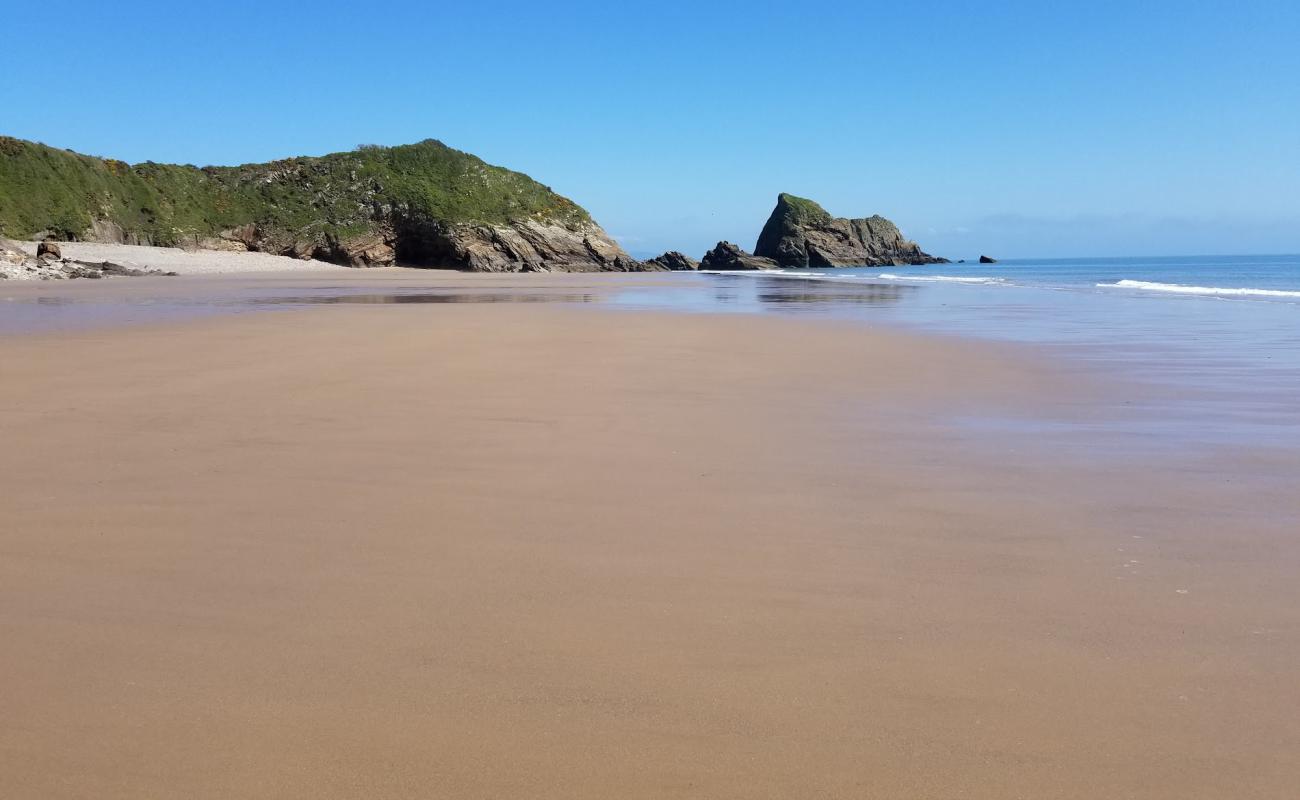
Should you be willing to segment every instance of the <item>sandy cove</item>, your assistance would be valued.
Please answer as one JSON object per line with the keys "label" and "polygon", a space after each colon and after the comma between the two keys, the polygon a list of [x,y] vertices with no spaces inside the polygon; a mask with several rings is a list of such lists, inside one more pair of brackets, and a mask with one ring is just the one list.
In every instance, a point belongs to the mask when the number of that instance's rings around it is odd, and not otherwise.
{"label": "sandy cove", "polygon": [[13,798],[823,797],[1290,798],[1300,781],[1300,642],[1298,505],[1289,482],[1215,480],[1211,466],[1163,471],[1052,457],[1027,440],[971,433],[954,417],[1069,402],[1079,378],[1010,350],[838,324],[766,317],[615,313],[580,307],[500,304],[329,308],[91,331],[0,338],[0,475],[0,720],[0,795]]}
{"label": "sandy cove", "polygon": [[[93,264],[107,261],[130,268],[148,271],[174,272],[178,275],[197,275],[267,273],[341,272],[349,268],[310,259],[299,259],[257,252],[202,250],[90,242],[57,242],[62,258]],[[51,274],[50,270],[25,270],[16,265],[0,264],[0,278],[39,280],[41,275]],[[35,257],[39,246],[37,242],[14,243],[30,256]]]}

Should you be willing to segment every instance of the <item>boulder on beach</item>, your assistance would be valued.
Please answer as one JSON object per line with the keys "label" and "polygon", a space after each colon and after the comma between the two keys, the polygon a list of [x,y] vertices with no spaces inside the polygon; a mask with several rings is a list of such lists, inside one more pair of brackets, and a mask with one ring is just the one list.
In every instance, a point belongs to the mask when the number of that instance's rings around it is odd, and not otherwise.
{"label": "boulder on beach", "polygon": [[39,243],[36,254],[38,258],[47,257],[55,259],[62,259],[62,254],[59,245],[54,241],[49,238]]}

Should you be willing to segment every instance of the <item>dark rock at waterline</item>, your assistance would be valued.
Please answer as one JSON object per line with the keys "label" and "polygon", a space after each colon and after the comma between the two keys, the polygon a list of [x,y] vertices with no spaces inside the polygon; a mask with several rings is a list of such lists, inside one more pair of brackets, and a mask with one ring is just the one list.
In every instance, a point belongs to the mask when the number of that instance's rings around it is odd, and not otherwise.
{"label": "dark rock at waterline", "polygon": [[925,253],[916,243],[906,239],[892,222],[878,215],[859,219],[834,218],[814,201],[784,193],[778,196],[777,204],[760,235],[754,251],[755,256],[773,259],[783,267],[812,267],[827,268],[852,266],[911,265],[930,263],[948,263],[944,259]]}
{"label": "dark rock at waterline", "polygon": [[107,261],[97,263],[75,261],[70,263],[76,264],[83,268],[99,272],[102,277],[114,276],[119,277],[162,276],[176,276],[178,273],[151,269],[139,269]]}
{"label": "dark rock at waterline", "polygon": [[19,261],[11,256],[17,255],[6,250],[0,267],[8,266],[0,271],[0,278],[20,278],[44,280],[79,279],[101,279],[109,277],[175,276],[176,272],[148,269],[141,269],[109,261],[93,262],[57,258],[47,253],[39,257]]}
{"label": "dark rock at waterline", "polygon": [[999,262],[995,259],[986,255],[981,255],[979,258],[979,264],[994,264]]}
{"label": "dark rock at waterline", "polygon": [[140,269],[109,261],[93,262],[70,260],[64,260],[60,266],[64,276],[68,278],[83,278],[96,279],[111,277],[178,276],[176,272],[151,269]]}
{"label": "dark rock at waterline", "polygon": [[660,255],[642,262],[643,271],[692,271],[700,269],[700,262],[678,251],[669,251]]}
{"label": "dark rock at waterline", "polygon": [[699,268],[704,270],[729,271],[775,269],[780,266],[776,260],[757,256],[747,253],[733,243],[722,241],[717,244],[714,249],[708,252],[700,262]]}

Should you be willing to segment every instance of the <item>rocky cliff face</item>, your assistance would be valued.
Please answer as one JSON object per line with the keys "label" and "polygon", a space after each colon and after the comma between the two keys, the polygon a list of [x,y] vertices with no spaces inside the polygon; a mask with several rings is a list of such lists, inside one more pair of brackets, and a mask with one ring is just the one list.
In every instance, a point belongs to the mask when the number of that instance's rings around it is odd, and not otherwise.
{"label": "rocky cliff face", "polygon": [[361,267],[400,264],[484,271],[621,271],[641,268],[579,206],[525,175],[494,166],[433,140],[397,147],[363,147],[351,152],[232,167],[197,167],[146,163],[134,166],[0,136],[0,233],[15,238],[38,239],[50,234],[59,239],[233,250],[254,250]]}
{"label": "rocky cliff face", "polygon": [[777,205],[762,231],[754,251],[755,256],[773,259],[783,267],[838,267],[946,263],[945,259],[934,257],[922,251],[917,244],[904,238],[894,223],[880,216],[858,219],[834,218],[815,202],[784,193],[778,196]]}
{"label": "rocky cliff face", "polygon": [[637,271],[642,267],[633,259],[594,222],[566,225],[535,220],[524,220],[502,225],[453,225],[434,231],[420,239],[418,247],[426,248],[420,255],[422,259],[452,264],[464,269],[487,272],[546,271],[590,272],[595,271]]}
{"label": "rocky cliff face", "polygon": [[402,265],[440,267],[482,272],[609,271],[640,271],[644,266],[631,257],[595,223],[588,220],[565,223],[527,219],[495,223],[463,223],[405,218],[395,224],[389,220],[377,220],[373,229],[352,236],[324,235],[323,241],[289,235],[279,231],[265,231],[253,224],[181,243],[201,249],[261,251],[358,267]]}

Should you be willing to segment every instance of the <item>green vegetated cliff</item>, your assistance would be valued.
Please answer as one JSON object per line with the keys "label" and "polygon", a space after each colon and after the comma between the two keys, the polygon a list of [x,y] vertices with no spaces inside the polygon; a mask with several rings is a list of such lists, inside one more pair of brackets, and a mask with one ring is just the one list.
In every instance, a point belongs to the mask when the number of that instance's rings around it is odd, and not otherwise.
{"label": "green vegetated cliff", "polygon": [[0,137],[0,235],[27,239],[46,234],[62,239],[257,250],[323,259],[360,266],[395,262],[499,271],[538,269],[628,269],[636,265],[575,203],[525,175],[493,165],[434,140],[394,147],[362,146],[353,151],[232,167],[199,167],[146,162],[135,166],[7,137]]}

